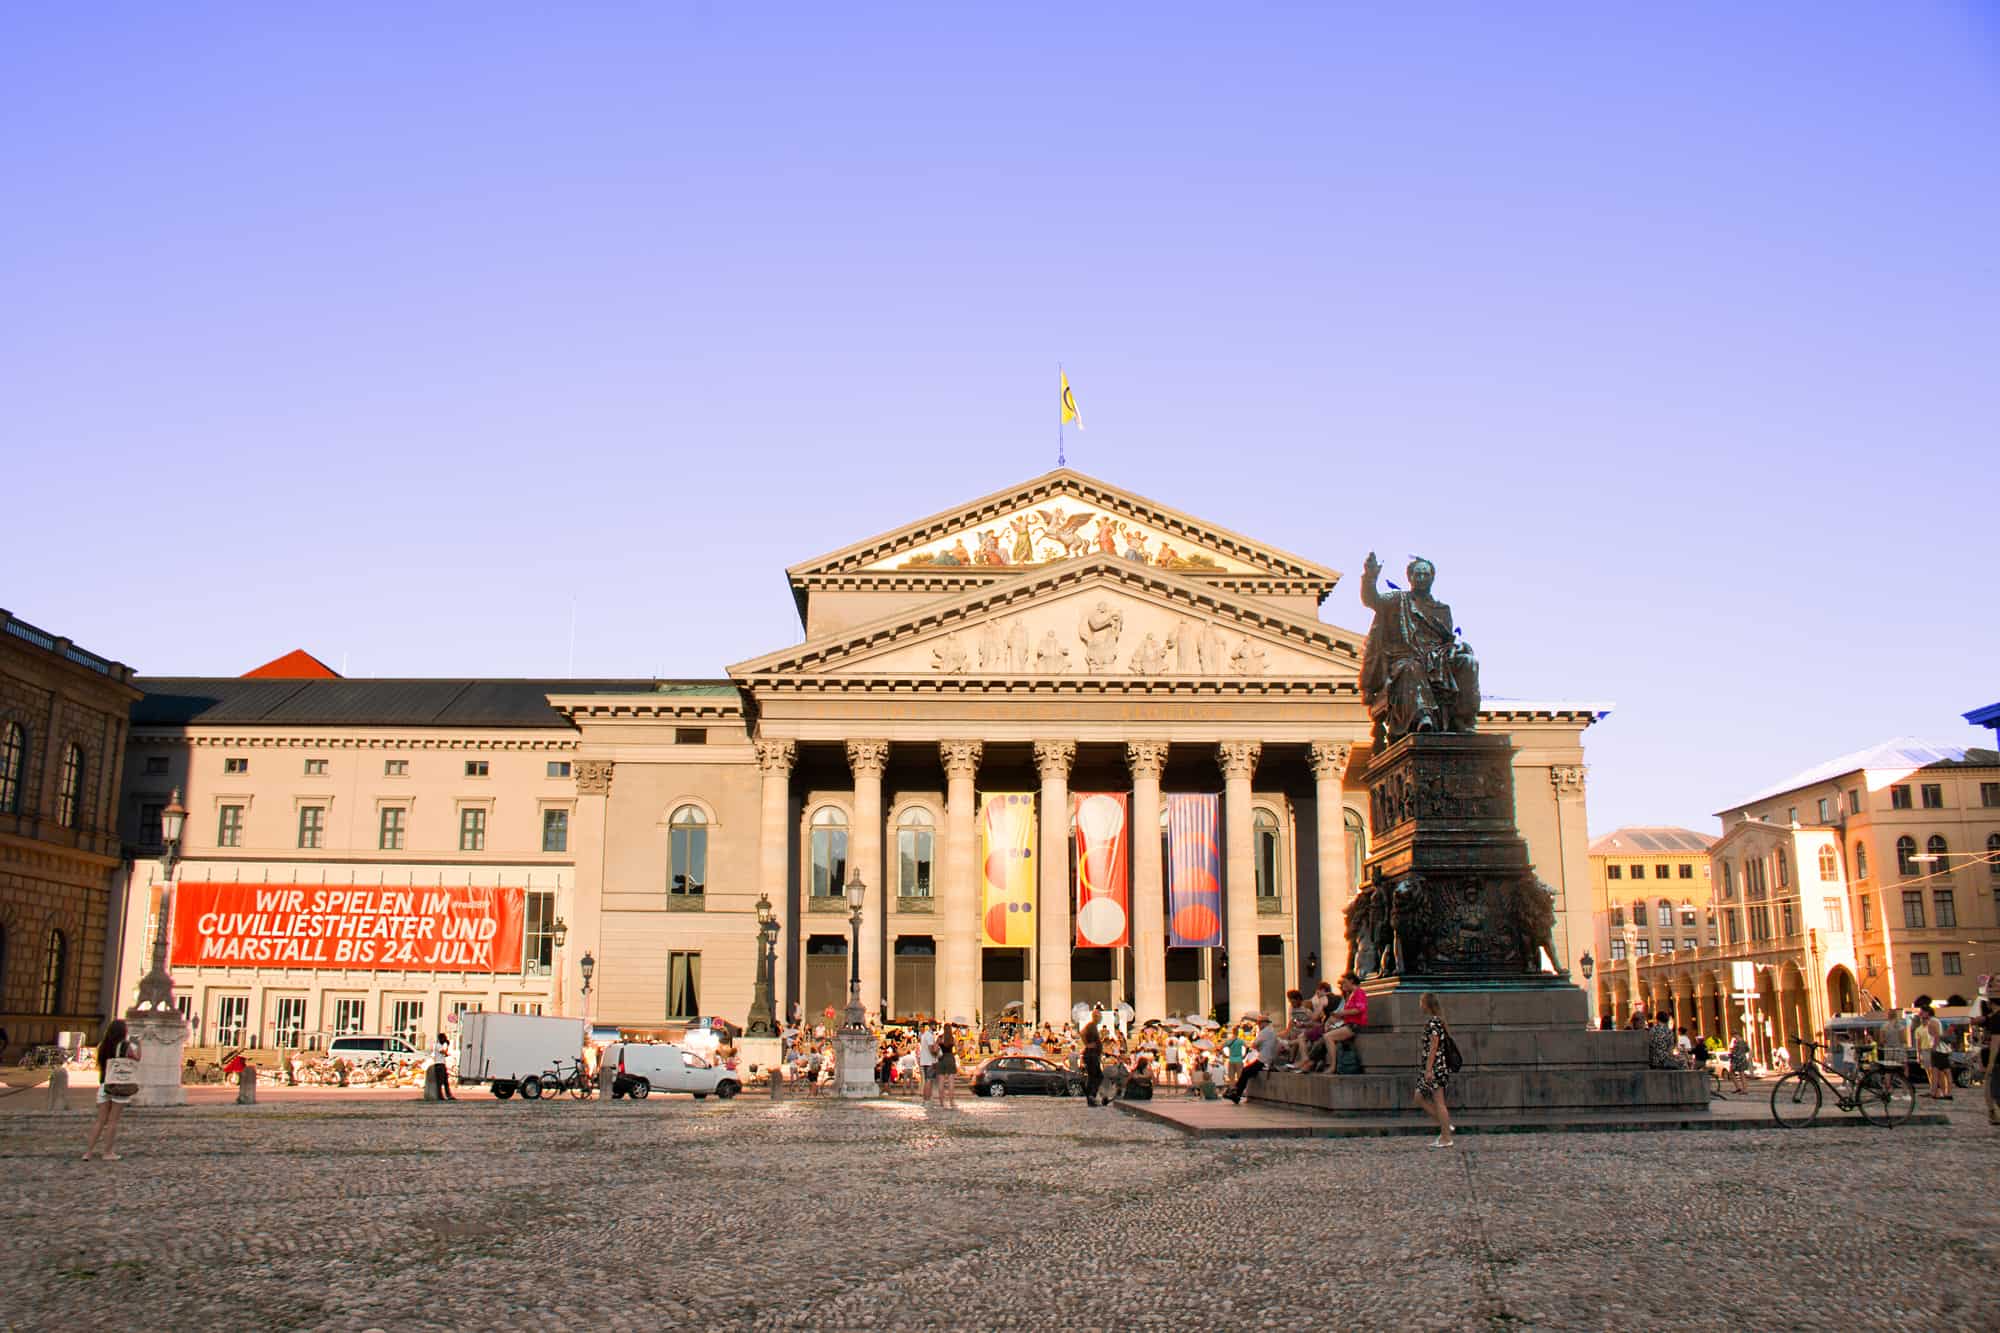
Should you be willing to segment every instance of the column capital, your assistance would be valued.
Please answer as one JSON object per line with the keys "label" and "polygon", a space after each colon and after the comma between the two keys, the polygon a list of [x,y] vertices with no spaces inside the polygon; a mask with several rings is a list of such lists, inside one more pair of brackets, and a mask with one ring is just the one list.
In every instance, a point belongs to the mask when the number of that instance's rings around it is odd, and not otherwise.
{"label": "column capital", "polygon": [[1549,776],[1558,797],[1580,797],[1584,793],[1585,769],[1582,765],[1559,765],[1550,767]]}
{"label": "column capital", "polygon": [[614,765],[610,760],[578,760],[575,767],[576,786],[579,795],[597,795],[608,796],[611,790]]}
{"label": "column capital", "polygon": [[1036,741],[1033,745],[1033,753],[1040,777],[1045,781],[1059,778],[1067,781],[1075,757],[1076,745],[1074,741],[1060,740],[1056,741]]}
{"label": "column capital", "polygon": [[852,771],[857,778],[865,775],[879,777],[884,769],[889,750],[889,742],[885,740],[865,739],[854,739],[846,742],[846,755]]}
{"label": "column capital", "polygon": [[1134,780],[1144,777],[1157,780],[1161,775],[1169,754],[1169,743],[1165,741],[1132,741],[1126,745],[1126,760]]}
{"label": "column capital", "polygon": [[767,775],[788,775],[796,756],[796,743],[788,739],[760,739],[753,742],[759,769]]}
{"label": "column capital", "polygon": [[978,740],[943,740],[939,744],[943,765],[948,779],[969,779],[975,777],[983,754],[983,742]]}
{"label": "column capital", "polygon": [[1226,779],[1249,779],[1252,775],[1261,752],[1261,743],[1254,741],[1223,741],[1217,747],[1218,757]]}
{"label": "column capital", "polygon": [[1309,759],[1315,778],[1321,781],[1331,779],[1338,780],[1344,777],[1353,748],[1350,743],[1327,740],[1312,741],[1309,750]]}

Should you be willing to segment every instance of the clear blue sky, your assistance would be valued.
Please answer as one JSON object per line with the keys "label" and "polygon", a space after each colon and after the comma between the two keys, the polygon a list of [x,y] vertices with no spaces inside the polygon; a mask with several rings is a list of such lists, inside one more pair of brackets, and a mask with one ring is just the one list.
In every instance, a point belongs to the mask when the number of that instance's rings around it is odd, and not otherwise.
{"label": "clear blue sky", "polygon": [[[233,673],[299,645],[356,674],[562,674],[574,599],[579,674],[705,675],[798,638],[783,566],[1052,467],[1056,361],[1067,362],[1089,425],[1070,453],[1081,469],[1357,575],[1365,552],[1430,554],[1494,694],[1615,701],[1615,715],[1588,735],[1592,823],[1714,823],[1708,812],[1801,766],[1900,732],[1970,742],[1958,712],[2000,698],[1994,584],[2000,341],[2000,17],[1980,5],[1480,5],[1384,15],[1322,6],[330,6],[12,6],[0,20],[0,439],[9,543],[0,606],[153,673]],[[1322,614],[1363,627],[1350,576]]]}

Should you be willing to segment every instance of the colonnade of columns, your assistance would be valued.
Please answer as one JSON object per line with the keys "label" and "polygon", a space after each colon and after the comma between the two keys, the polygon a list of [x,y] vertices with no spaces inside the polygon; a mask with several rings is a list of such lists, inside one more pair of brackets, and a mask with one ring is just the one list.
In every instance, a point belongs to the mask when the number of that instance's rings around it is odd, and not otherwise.
{"label": "colonnade of columns", "polygon": [[[1728,991],[1727,972],[1710,972],[1641,981],[1636,998],[1651,1014],[1671,1007],[1677,1027],[1683,1026],[1702,1040],[1713,1038],[1728,1046],[1740,1032],[1746,1036],[1755,1059],[1768,1065],[1777,1049],[1786,1048],[1797,1058],[1799,1038],[1815,1039],[1813,1019],[1814,1005],[1803,976],[1790,969],[1760,968],[1758,988],[1746,998]],[[1600,996],[1606,1012],[1620,1028],[1629,1022],[1635,995],[1622,980],[1606,982]]]}
{"label": "colonnade of columns", "polygon": [[[984,742],[950,738],[936,742],[947,782],[936,922],[938,1011],[947,1015],[968,1015],[980,1008],[981,930],[976,789]],[[1071,938],[1068,838],[1069,782],[1078,747],[1074,740],[1050,739],[1032,745],[1041,798],[1035,980],[1039,1017],[1063,1022],[1071,1007]],[[1163,1016],[1167,1005],[1165,879],[1160,840],[1161,778],[1171,747],[1166,740],[1133,740],[1123,746],[1131,781],[1133,997],[1140,1018]],[[1223,778],[1225,941],[1229,957],[1229,1011],[1240,1015],[1259,1008],[1258,926],[1251,790],[1262,747],[1257,740],[1226,740],[1214,747]],[[882,779],[891,747],[887,740],[859,738],[844,743],[853,782],[853,817],[848,851],[850,867],[868,886],[861,932],[860,972],[864,1003],[873,1013],[883,997],[883,917],[892,898],[884,864]],[[1351,744],[1323,739],[1310,744],[1309,759],[1315,781],[1319,922],[1316,946],[1324,976],[1335,976],[1346,957],[1344,909],[1350,893],[1343,818],[1343,785]],[[754,743],[761,775],[759,882],[788,934],[795,905],[788,887],[792,844],[798,833],[790,813],[791,780],[798,749],[792,740],[770,739]],[[772,983],[780,1003],[788,993],[783,950]]]}

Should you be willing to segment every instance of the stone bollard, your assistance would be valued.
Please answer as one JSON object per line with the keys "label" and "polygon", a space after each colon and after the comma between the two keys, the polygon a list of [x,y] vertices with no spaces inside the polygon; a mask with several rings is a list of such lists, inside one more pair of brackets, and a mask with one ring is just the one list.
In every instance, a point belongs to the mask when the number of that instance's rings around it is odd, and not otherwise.
{"label": "stone bollard", "polygon": [[254,1105],[257,1101],[257,1067],[245,1059],[237,1076],[238,1083],[236,1105]]}
{"label": "stone bollard", "polygon": [[441,1085],[442,1078],[447,1077],[439,1066],[431,1066],[426,1068],[422,1089],[421,1101],[442,1101]]}
{"label": "stone bollard", "polygon": [[607,1107],[614,1103],[613,1090],[616,1071],[609,1063],[603,1063],[598,1070],[598,1094],[600,1102]]}
{"label": "stone bollard", "polygon": [[773,1064],[769,1070],[769,1091],[771,1100],[776,1101],[783,1099],[783,1087],[785,1080],[785,1072],[783,1064]]}
{"label": "stone bollard", "polygon": [[57,1065],[52,1073],[48,1085],[48,1111],[52,1113],[61,1113],[68,1109],[69,1074],[66,1065]]}

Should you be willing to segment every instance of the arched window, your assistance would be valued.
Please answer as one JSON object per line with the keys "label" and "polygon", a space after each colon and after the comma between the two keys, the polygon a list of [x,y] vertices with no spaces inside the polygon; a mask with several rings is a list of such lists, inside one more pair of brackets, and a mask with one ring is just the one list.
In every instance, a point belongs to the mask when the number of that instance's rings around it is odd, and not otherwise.
{"label": "arched window", "polygon": [[898,820],[897,842],[898,850],[898,893],[899,897],[929,899],[932,895],[934,860],[934,826],[929,812],[921,807],[914,807],[905,811]]}
{"label": "arched window", "polygon": [[1854,845],[1854,861],[1857,880],[1867,880],[1869,876],[1867,849],[1864,843],[1857,840]]}
{"label": "arched window", "polygon": [[1774,850],[1778,886],[1782,888],[1789,886],[1789,859],[1784,848],[1780,847]]}
{"label": "arched window", "polygon": [[1989,874],[2000,879],[2000,832],[1988,836],[1986,846]]}
{"label": "arched window", "polygon": [[1936,859],[1927,863],[1924,868],[1927,872],[1942,873],[1950,870],[1947,858],[1948,846],[1946,839],[1940,835],[1932,835],[1927,839],[1926,854]]}
{"label": "arched window", "polygon": [[26,751],[26,732],[19,722],[8,721],[0,730],[0,813],[18,813]]}
{"label": "arched window", "polygon": [[1350,890],[1361,884],[1362,867],[1367,855],[1367,833],[1361,815],[1353,809],[1343,809],[1343,822],[1348,865]]}
{"label": "arched window", "polygon": [[1625,923],[1625,907],[1623,903],[1612,903],[1609,910],[1611,926],[1622,928]]}
{"label": "arched window", "polygon": [[810,841],[811,863],[811,897],[819,899],[844,897],[847,874],[848,837],[847,819],[843,811],[833,807],[824,807],[813,814]]}
{"label": "arched window", "polygon": [[65,747],[59,779],[56,809],[57,822],[64,827],[77,828],[81,817],[84,774],[84,752],[80,745],[73,743]]}
{"label": "arched window", "polygon": [[675,808],[669,819],[670,841],[670,874],[668,888],[670,897],[698,898],[705,894],[708,829],[707,815],[699,806],[688,804]]}
{"label": "arched window", "polygon": [[1280,895],[1281,838],[1278,818],[1271,810],[1258,808],[1253,815],[1253,839],[1255,890],[1260,905],[1276,905]]}
{"label": "arched window", "polygon": [[1918,874],[1914,859],[1918,845],[1913,837],[1905,835],[1897,839],[1895,846],[1898,873],[1907,876]]}
{"label": "arched window", "polygon": [[1819,876],[1822,881],[1833,882],[1838,878],[1835,853],[1830,845],[1824,845],[1819,850],[1817,859]]}
{"label": "arched window", "polygon": [[1657,902],[1656,915],[1656,924],[1662,928],[1671,928],[1674,924],[1673,908],[1671,902],[1666,899],[1662,899]]}
{"label": "arched window", "polygon": [[67,941],[61,930],[52,930],[49,937],[44,967],[40,1011],[51,1016],[61,1013],[67,958]]}

